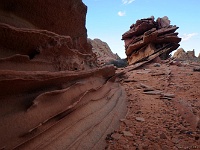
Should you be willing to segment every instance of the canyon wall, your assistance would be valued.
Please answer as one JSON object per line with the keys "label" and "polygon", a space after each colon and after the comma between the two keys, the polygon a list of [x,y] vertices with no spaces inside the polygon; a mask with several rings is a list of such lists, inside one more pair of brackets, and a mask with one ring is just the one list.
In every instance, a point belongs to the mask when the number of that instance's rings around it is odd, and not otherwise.
{"label": "canyon wall", "polygon": [[0,98],[0,149],[45,149],[52,150],[56,149],[60,150],[69,149],[104,149],[106,135],[114,130],[119,124],[119,119],[124,117],[126,113],[126,94],[124,89],[119,84],[115,82],[115,68],[111,66],[98,67],[96,55],[92,51],[92,47],[87,41],[87,31],[85,27],[85,23],[87,8],[80,0],[48,0],[42,1],[36,0],[1,0],[0,3]]}
{"label": "canyon wall", "polygon": [[78,49],[82,52],[91,52],[91,47],[87,43],[87,31],[85,27],[85,23],[87,10],[87,6],[86,6],[79,0],[69,1],[71,0],[62,1],[64,0],[47,0],[43,1],[37,0],[28,0],[30,1],[22,0],[1,0],[0,5],[0,16],[1,14],[0,22],[8,24],[17,27],[22,28],[47,30],[56,33],[60,35],[67,35],[71,37],[74,45],[76,49]]}

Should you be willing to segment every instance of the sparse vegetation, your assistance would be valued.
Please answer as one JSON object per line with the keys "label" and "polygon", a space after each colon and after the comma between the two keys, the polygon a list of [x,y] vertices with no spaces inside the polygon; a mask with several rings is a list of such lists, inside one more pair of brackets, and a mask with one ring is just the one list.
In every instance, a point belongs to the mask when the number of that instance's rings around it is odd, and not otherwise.
{"label": "sparse vegetation", "polygon": [[126,67],[128,64],[126,59],[120,59],[116,60],[112,60],[106,63],[106,65],[108,65],[112,64],[118,68]]}

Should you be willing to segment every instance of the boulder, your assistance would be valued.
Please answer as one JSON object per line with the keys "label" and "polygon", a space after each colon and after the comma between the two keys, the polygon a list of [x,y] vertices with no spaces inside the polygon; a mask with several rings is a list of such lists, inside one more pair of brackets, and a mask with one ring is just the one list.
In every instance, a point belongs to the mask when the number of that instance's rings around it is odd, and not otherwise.
{"label": "boulder", "polygon": [[179,34],[175,32],[178,28],[178,27],[170,25],[170,20],[166,16],[162,18],[158,18],[155,22],[153,16],[145,19],[137,20],[135,24],[132,24],[129,31],[125,32],[122,36],[122,40],[124,40],[126,53],[129,65],[133,64],[146,59],[150,56],[154,54],[160,52],[159,56],[163,59],[169,58],[168,57],[171,52],[179,47],[179,44],[178,44],[181,40],[182,39],[177,36]]}

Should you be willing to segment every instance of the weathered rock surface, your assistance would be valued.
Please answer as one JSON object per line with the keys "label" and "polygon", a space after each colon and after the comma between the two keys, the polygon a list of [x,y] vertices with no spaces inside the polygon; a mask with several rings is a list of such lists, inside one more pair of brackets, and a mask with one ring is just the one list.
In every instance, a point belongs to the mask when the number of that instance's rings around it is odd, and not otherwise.
{"label": "weathered rock surface", "polygon": [[193,61],[191,60],[195,61],[198,60],[198,57],[195,56],[195,51],[194,50],[190,51],[187,51],[187,52],[182,48],[180,48],[174,53],[173,58],[174,58],[178,60],[189,60]]}
{"label": "weathered rock surface", "polygon": [[118,83],[114,82],[115,68],[111,66],[98,67],[96,55],[92,51],[91,45],[87,43],[87,34],[85,24],[86,7],[81,0],[55,1],[56,0],[37,1],[1,0],[0,5],[0,101],[0,149],[22,149],[26,150],[39,149],[57,150],[72,149],[104,149],[106,135],[114,130],[119,124],[119,119],[124,118],[126,111],[126,94],[124,88]]}
{"label": "weathered rock surface", "polygon": [[127,54],[128,62],[129,64],[133,64],[145,59],[152,55],[159,52],[159,56],[164,59],[168,58],[169,54],[171,52],[179,47],[179,44],[178,44],[181,40],[182,39],[177,36],[179,34],[175,32],[178,28],[178,27],[170,25],[170,20],[166,16],[162,18],[158,18],[155,22],[153,16],[150,18],[138,20],[137,20],[135,24],[131,25],[130,30],[126,32],[122,35],[122,40],[124,40],[125,44],[126,56]]}
{"label": "weathered rock surface", "polygon": [[5,69],[23,71],[54,71],[73,70],[71,71],[78,70],[82,70],[86,69],[93,68],[97,65],[96,63],[96,59],[95,55],[91,52],[86,54],[82,53],[73,46],[72,38],[69,36],[62,36],[52,32],[44,30],[38,30],[17,28],[9,25],[0,23],[0,38],[2,39],[0,42],[1,51],[0,54],[0,69],[5,70]]}
{"label": "weathered rock surface", "polygon": [[123,118],[126,113],[126,105],[125,101],[126,97],[125,91],[118,83],[114,83],[111,81],[107,81],[107,78],[113,76],[115,71],[113,67],[108,67],[100,69],[94,69],[89,71],[69,72],[66,71],[62,72],[28,72],[22,71],[18,72],[14,71],[0,71],[0,88],[1,92],[0,97],[1,101],[0,102],[0,125],[1,127],[0,132],[1,138],[0,143],[0,147],[6,149],[36,149],[99,149],[103,149],[105,145],[104,139],[108,133],[113,131],[119,125],[119,119]]}
{"label": "weathered rock surface", "polygon": [[93,52],[97,55],[97,60],[98,64],[102,65],[103,64],[104,64],[112,60],[116,60],[121,58],[116,54],[113,53],[107,43],[102,41],[99,39],[88,39],[89,43],[91,43]]}
{"label": "weathered rock surface", "polygon": [[1,0],[0,5],[0,22],[4,23],[20,28],[37,29],[41,29],[51,31],[60,35],[67,35],[71,37],[75,48],[84,53],[91,52],[91,47],[87,43],[87,31],[85,27],[85,23],[87,8],[82,2],[81,0],[76,0],[72,1],[70,0],[66,1],[60,0],[54,1],[56,0],[47,0],[43,1],[37,0],[29,0],[28,2],[25,0]]}
{"label": "weathered rock surface", "polygon": [[[118,133],[124,135],[111,139],[107,139],[107,150],[123,150],[121,149],[134,150],[138,149],[145,150],[167,150],[200,149],[200,91],[199,93],[200,82],[199,78],[200,72],[192,70],[196,66],[195,68],[200,68],[200,63],[192,62],[185,63],[184,61],[179,61],[179,65],[172,64],[171,61],[175,60],[168,60],[162,60],[160,63],[160,67],[155,67],[153,63],[149,63],[140,67],[140,68],[134,70],[130,70],[130,68],[138,64],[132,65],[122,69],[118,69],[116,73],[124,72],[125,74],[119,79],[126,90],[129,103],[128,108],[128,112],[125,118],[121,119],[121,123],[120,128],[110,135]],[[150,95],[143,92],[146,91],[162,91],[160,94]]]}

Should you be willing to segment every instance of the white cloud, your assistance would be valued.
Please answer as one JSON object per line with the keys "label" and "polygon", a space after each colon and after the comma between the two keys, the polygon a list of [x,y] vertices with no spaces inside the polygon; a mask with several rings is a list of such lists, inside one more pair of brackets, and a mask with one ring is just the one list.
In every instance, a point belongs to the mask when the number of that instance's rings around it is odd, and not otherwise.
{"label": "white cloud", "polygon": [[125,11],[120,11],[119,10],[118,15],[122,17],[123,15],[124,17],[126,13],[125,12]]}
{"label": "white cloud", "polygon": [[198,33],[192,33],[188,34],[184,34],[181,36],[182,40],[183,41],[187,41],[193,37],[194,36],[198,35]]}
{"label": "white cloud", "polygon": [[133,2],[134,1],[136,0],[122,0],[122,3],[125,4],[129,4]]}

